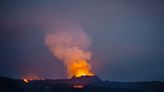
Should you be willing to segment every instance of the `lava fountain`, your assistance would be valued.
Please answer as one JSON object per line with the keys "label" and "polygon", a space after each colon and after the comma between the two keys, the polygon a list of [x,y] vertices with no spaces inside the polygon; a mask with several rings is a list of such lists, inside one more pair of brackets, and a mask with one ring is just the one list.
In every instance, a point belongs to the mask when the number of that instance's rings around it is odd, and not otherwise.
{"label": "lava fountain", "polygon": [[46,34],[45,38],[45,42],[49,49],[55,57],[59,59],[59,60],[64,62],[64,66],[66,66],[67,72],[67,77],[69,78],[74,77],[89,76],[93,76],[94,74],[91,70],[91,64],[89,62],[91,58],[92,54],[91,51],[88,50],[88,48],[91,44],[91,40],[88,35],[85,34],[85,32],[78,28],[68,28],[66,29],[62,28],[61,30],[60,27],[57,31]]}

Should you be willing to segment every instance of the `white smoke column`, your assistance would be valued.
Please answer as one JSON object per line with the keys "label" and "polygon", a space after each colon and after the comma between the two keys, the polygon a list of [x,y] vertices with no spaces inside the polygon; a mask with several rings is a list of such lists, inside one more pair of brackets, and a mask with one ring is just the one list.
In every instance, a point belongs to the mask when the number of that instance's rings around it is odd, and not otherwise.
{"label": "white smoke column", "polygon": [[81,76],[88,75],[93,75],[93,73],[91,71],[91,66],[88,61],[92,58],[91,57],[92,54],[88,49],[91,44],[91,40],[81,29],[77,28],[60,28],[56,30],[58,31],[48,33],[45,38],[46,45],[48,46],[50,50],[56,58],[57,58],[64,62],[65,67],[66,65],[67,70],[67,74],[69,78],[73,76],[79,77]]}

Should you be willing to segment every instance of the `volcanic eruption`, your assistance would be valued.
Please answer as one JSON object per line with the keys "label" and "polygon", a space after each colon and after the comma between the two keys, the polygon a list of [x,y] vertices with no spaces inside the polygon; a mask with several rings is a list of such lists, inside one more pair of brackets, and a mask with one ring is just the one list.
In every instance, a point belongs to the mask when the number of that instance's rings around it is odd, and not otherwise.
{"label": "volcanic eruption", "polygon": [[61,61],[63,61],[65,68],[66,66],[67,72],[67,77],[69,78],[73,77],[90,76],[94,76],[94,74],[91,70],[91,65],[89,62],[91,58],[92,54],[88,49],[91,44],[91,40],[89,36],[81,29],[76,27],[61,27],[63,28],[58,28],[57,31],[48,33],[45,37],[45,42],[49,49],[55,57],[59,59]]}

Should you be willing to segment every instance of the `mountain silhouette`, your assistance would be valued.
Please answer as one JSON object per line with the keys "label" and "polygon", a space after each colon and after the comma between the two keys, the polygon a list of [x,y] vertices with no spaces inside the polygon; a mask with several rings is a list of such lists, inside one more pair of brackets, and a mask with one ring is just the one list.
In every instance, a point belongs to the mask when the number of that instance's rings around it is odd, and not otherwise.
{"label": "mountain silhouette", "polygon": [[84,76],[76,78],[77,77],[73,77],[70,79],[59,79],[55,80],[51,79],[37,80],[30,81],[29,83],[24,82],[23,80],[17,79],[13,79],[4,77],[0,77],[0,92],[164,92],[164,82],[156,81],[138,82],[124,82],[106,81],[102,81],[99,77],[95,75],[96,76]]}

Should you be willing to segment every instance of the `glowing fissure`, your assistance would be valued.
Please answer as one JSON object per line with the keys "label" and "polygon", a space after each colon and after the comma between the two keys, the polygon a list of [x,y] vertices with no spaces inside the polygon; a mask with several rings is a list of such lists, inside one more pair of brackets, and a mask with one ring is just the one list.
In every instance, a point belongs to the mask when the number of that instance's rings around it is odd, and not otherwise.
{"label": "glowing fissure", "polygon": [[82,85],[75,85],[72,87],[79,89],[81,89],[85,87]]}

